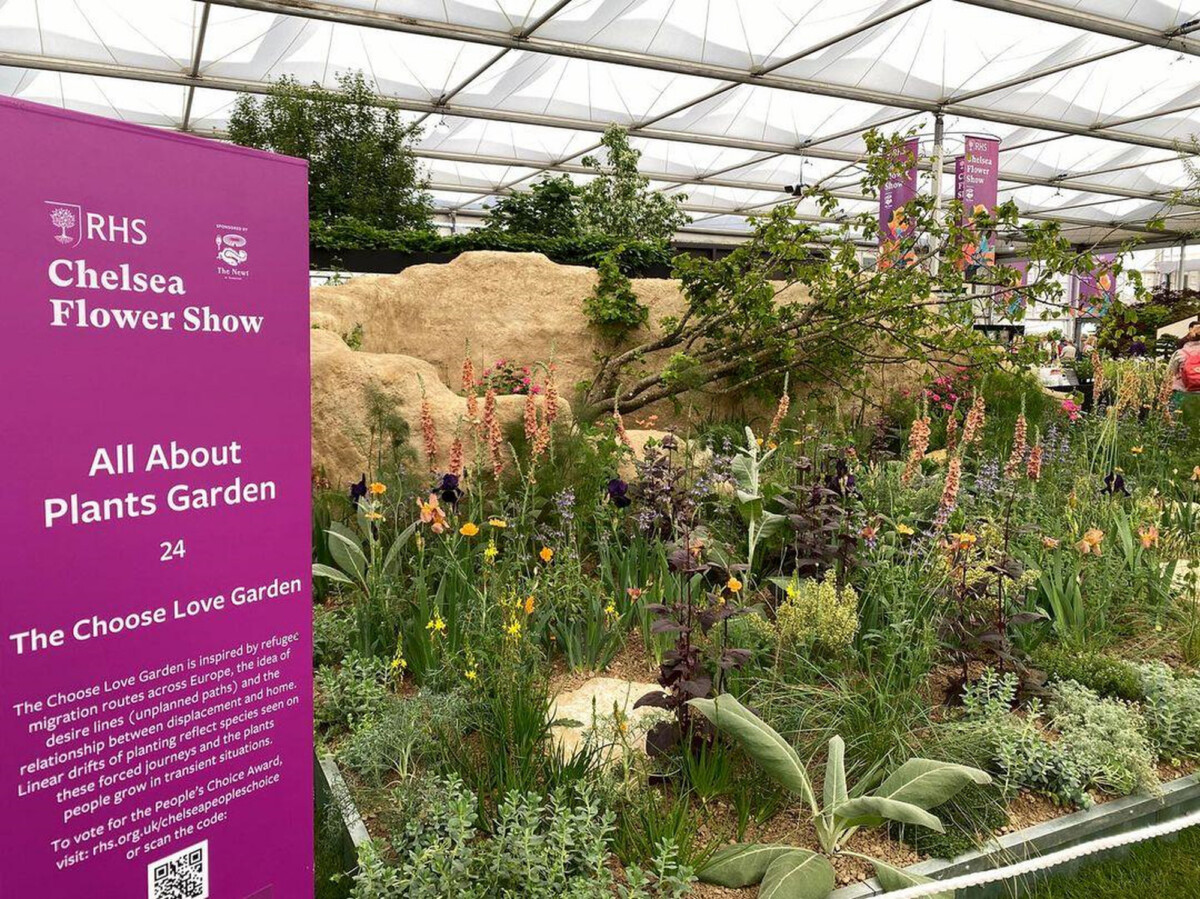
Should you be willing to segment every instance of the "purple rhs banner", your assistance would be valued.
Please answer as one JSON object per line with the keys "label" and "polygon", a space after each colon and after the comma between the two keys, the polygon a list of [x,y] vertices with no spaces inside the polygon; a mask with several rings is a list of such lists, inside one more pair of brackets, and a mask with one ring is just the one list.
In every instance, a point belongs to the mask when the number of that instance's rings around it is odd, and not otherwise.
{"label": "purple rhs banner", "polygon": [[917,196],[917,159],[920,145],[916,139],[909,139],[903,146],[903,150],[897,151],[896,167],[908,166],[893,173],[881,188],[879,203],[879,219],[880,231],[878,268],[885,268],[895,265],[910,265],[914,258],[911,249],[901,258],[901,242],[913,235],[913,225],[902,208]]}
{"label": "purple rhs banner", "polygon": [[0,829],[0,896],[45,899],[296,899],[313,891],[309,364],[306,167],[305,162],[0,98],[0,171],[4,180],[0,275],[8,348],[0,362],[7,407],[0,443],[0,623],[3,627],[0,746],[5,814]]}
{"label": "purple rhs banner", "polygon": [[1113,268],[1116,258],[1115,254],[1108,253],[1095,255],[1096,265],[1092,272],[1075,278],[1075,314],[1081,317],[1099,317],[1107,310],[1116,297],[1116,277]]}
{"label": "purple rhs banner", "polygon": [[999,139],[986,137],[966,136],[964,144],[964,155],[956,159],[955,170],[956,198],[962,203],[965,221],[974,234],[974,239],[964,247],[964,266],[969,273],[972,269],[995,265],[995,236],[992,232],[979,233],[971,225],[972,218],[979,215],[994,215],[998,197]]}

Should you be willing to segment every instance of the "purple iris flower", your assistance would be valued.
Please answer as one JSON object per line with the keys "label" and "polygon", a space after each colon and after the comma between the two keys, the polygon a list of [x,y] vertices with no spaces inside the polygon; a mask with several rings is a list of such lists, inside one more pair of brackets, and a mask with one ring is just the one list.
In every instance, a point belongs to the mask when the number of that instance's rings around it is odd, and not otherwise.
{"label": "purple iris flower", "polygon": [[631,505],[631,500],[628,496],[628,484],[624,481],[618,478],[613,478],[608,482],[607,491],[610,501],[619,508],[625,508]]}
{"label": "purple iris flower", "polygon": [[436,488],[441,502],[455,508],[463,493],[459,486],[460,482],[459,476],[451,473],[443,475],[440,485]]}

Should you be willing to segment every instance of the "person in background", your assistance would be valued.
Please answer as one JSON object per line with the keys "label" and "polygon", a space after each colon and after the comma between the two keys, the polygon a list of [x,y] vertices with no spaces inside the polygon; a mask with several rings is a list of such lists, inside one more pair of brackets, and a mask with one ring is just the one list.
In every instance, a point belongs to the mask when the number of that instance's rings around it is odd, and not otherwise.
{"label": "person in background", "polygon": [[1177,410],[1182,407],[1184,401],[1189,394],[1200,394],[1200,320],[1191,324],[1188,331],[1180,341],[1179,347],[1168,362],[1168,376],[1172,378],[1173,393],[1171,407]]}

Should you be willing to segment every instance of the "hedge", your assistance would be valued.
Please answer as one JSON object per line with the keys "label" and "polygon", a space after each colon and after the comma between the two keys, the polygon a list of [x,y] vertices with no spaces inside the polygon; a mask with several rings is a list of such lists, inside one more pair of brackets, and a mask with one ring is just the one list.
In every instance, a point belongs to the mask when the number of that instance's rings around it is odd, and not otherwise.
{"label": "hedge", "polygon": [[621,270],[629,276],[670,266],[674,253],[668,244],[643,242],[623,243],[599,236],[583,236],[572,238],[549,238],[484,229],[478,229],[454,235],[443,235],[433,232],[395,231],[375,227],[353,219],[340,219],[330,222],[310,220],[310,245],[315,250],[331,253],[366,250],[387,251],[405,254],[438,253],[454,254],[474,250],[491,250],[515,252],[541,252],[556,263],[598,267],[601,259],[614,251]]}

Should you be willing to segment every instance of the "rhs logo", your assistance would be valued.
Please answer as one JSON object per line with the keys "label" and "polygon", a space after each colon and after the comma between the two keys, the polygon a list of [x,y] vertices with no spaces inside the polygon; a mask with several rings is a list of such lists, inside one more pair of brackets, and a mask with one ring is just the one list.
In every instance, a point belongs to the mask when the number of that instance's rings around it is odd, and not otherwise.
{"label": "rhs logo", "polygon": [[44,201],[49,208],[49,220],[55,231],[54,238],[57,242],[67,247],[73,247],[78,246],[82,239],[82,223],[83,215],[80,205],[53,201]]}

